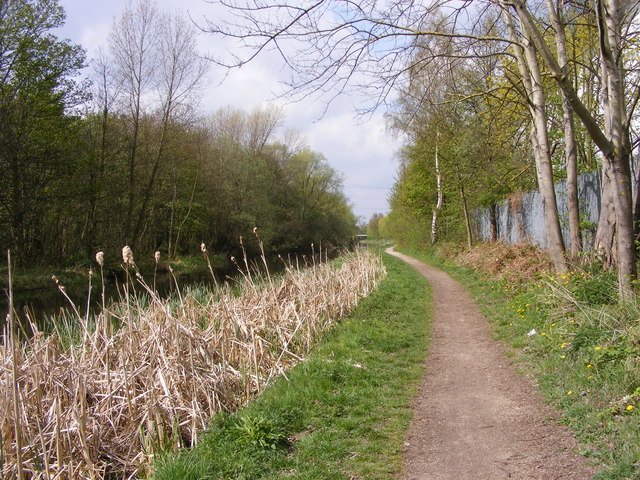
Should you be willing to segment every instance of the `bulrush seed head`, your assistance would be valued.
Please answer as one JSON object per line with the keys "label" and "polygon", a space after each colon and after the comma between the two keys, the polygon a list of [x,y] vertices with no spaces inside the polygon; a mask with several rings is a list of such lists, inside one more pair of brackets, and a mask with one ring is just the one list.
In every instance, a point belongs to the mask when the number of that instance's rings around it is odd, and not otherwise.
{"label": "bulrush seed head", "polygon": [[104,263],[104,252],[100,251],[96,253],[96,257],[95,257],[98,264],[102,267],[103,267]]}
{"label": "bulrush seed head", "polygon": [[52,275],[52,279],[56,284],[59,290],[64,293],[65,291],[65,287],[61,284],[59,279],[56,275]]}
{"label": "bulrush seed head", "polygon": [[135,266],[133,258],[133,253],[130,247],[129,246],[125,246],[122,250],[122,255],[123,261],[126,265],[131,266]]}
{"label": "bulrush seed head", "polygon": [[200,246],[201,252],[204,254],[208,253],[207,252],[206,246],[204,242],[202,242]]}
{"label": "bulrush seed head", "polygon": [[160,262],[161,255],[160,251],[156,251],[154,255],[154,259],[156,264]]}

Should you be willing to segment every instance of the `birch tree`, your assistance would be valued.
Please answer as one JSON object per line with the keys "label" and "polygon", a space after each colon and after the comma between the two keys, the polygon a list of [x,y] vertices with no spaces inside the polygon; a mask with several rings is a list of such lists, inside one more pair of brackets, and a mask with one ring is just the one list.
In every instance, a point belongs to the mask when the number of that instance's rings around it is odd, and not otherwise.
{"label": "birch tree", "polygon": [[438,152],[439,132],[436,135],[436,143],[435,148],[434,163],[436,179],[436,203],[433,209],[431,225],[431,245],[435,244],[437,239],[437,234],[438,218],[443,205],[442,178],[439,161]]}

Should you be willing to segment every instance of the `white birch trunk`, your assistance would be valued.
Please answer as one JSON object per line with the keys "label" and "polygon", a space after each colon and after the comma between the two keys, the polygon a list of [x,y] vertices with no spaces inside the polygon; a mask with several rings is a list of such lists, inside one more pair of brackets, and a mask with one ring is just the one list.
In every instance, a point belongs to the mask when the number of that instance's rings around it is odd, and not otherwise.
{"label": "white birch trunk", "polygon": [[442,180],[439,165],[438,148],[439,134],[438,132],[437,137],[435,151],[435,167],[437,187],[437,202],[435,208],[433,209],[431,229],[431,244],[435,244],[437,239],[437,224],[440,211],[442,207],[443,198],[442,185]]}

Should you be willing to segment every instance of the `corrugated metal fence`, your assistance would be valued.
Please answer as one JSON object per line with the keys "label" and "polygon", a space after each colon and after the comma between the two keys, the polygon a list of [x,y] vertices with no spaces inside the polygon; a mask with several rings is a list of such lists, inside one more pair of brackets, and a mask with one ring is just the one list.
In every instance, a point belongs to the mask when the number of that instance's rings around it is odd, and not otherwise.
{"label": "corrugated metal fence", "polygon": [[[496,218],[497,238],[510,244],[521,243],[532,243],[545,247],[546,241],[542,203],[538,190],[517,194],[513,194],[506,200],[494,206]],[[601,171],[582,173],[578,178],[579,205],[584,247],[590,249],[597,224],[601,205]],[[560,181],[555,186],[556,195],[565,245],[569,247],[569,238],[566,181]],[[474,211],[476,240],[485,241],[491,239],[490,224],[490,213],[488,207]]]}

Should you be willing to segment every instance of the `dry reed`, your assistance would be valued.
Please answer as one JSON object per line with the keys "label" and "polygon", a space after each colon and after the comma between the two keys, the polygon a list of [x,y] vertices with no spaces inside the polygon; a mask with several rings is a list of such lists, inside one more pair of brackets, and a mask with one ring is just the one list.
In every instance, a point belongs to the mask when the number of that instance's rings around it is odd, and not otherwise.
{"label": "dry reed", "polygon": [[[46,336],[31,321],[34,335],[18,341],[6,330],[0,350],[0,384],[1,470],[3,478],[74,479],[132,478],[144,474],[153,455],[195,443],[213,413],[223,410],[233,410],[259,393],[270,380],[302,360],[321,334],[375,287],[385,272],[379,258],[363,250],[305,270],[288,264],[285,275],[260,283],[244,272],[242,294],[235,294],[227,283],[204,297],[184,293],[178,301],[162,300],[137,274],[137,289],[146,291],[151,300],[144,309],[138,296],[130,295],[128,305],[103,306],[93,319],[77,314],[78,331],[72,342],[60,329]],[[124,261],[133,266],[133,256],[127,250]]]}

